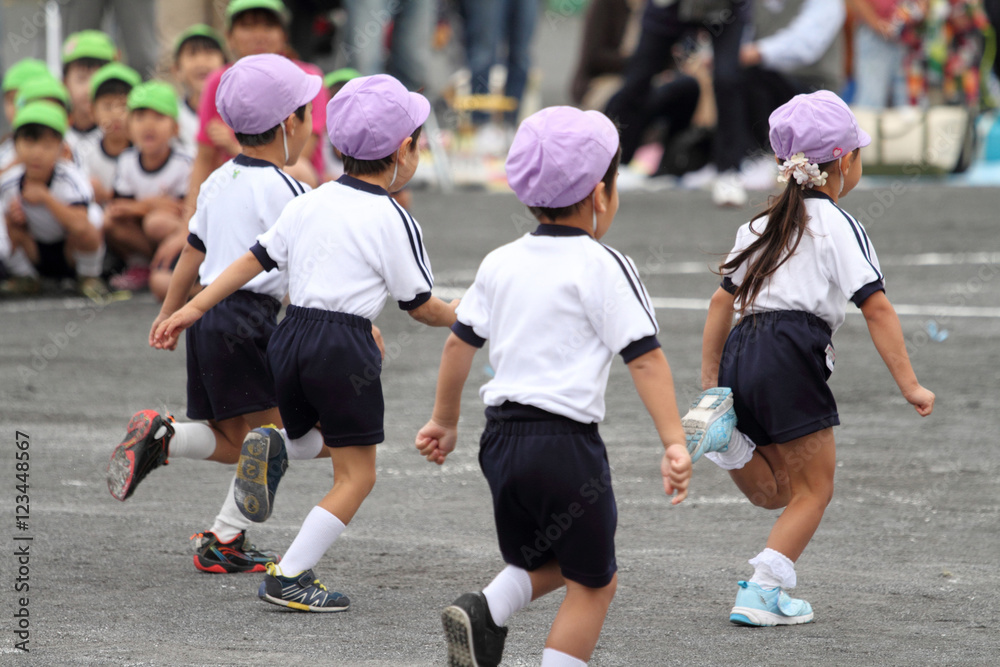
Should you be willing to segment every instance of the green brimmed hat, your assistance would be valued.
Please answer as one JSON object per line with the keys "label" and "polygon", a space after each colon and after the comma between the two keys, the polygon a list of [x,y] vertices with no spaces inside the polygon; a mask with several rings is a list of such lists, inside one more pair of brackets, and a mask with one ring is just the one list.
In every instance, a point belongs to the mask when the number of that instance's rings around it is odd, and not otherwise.
{"label": "green brimmed hat", "polygon": [[232,23],[235,16],[240,13],[255,9],[261,9],[271,11],[277,15],[283,26],[288,27],[291,17],[285,4],[280,0],[231,0],[226,10],[226,24],[227,30],[232,28]]}
{"label": "green brimmed hat", "polygon": [[19,108],[34,101],[47,99],[60,101],[65,109],[70,106],[68,89],[59,81],[50,75],[45,77],[40,77],[30,80],[20,87],[16,103]]}
{"label": "green brimmed hat", "polygon": [[179,114],[179,110],[176,92],[170,84],[162,81],[149,81],[133,88],[128,97],[127,105],[129,110],[148,109],[152,110],[177,120]]}
{"label": "green brimmed hat", "polygon": [[324,77],[324,85],[326,88],[330,88],[335,85],[345,83],[353,79],[360,77],[361,73],[357,70],[349,67],[345,67],[329,73]]}
{"label": "green brimmed hat", "polygon": [[132,87],[138,86],[142,81],[141,75],[135,70],[122,63],[112,62],[102,67],[95,72],[90,83],[90,95],[92,100],[95,96],[98,89],[101,85],[109,81],[114,80],[122,81]]}
{"label": "green brimmed hat", "polygon": [[36,124],[48,127],[63,135],[67,132],[68,118],[65,109],[52,102],[46,101],[35,101],[27,104],[16,112],[13,124],[15,130],[30,124]]}
{"label": "green brimmed hat", "polygon": [[64,65],[83,58],[91,58],[99,60],[114,61],[119,58],[119,51],[110,37],[106,33],[96,30],[85,30],[69,35],[65,40],[62,50],[62,61]]}
{"label": "green brimmed hat", "polygon": [[206,38],[216,43],[221,51],[225,51],[223,38],[215,29],[205,24],[197,24],[188,28],[181,33],[176,40],[174,46],[174,58],[178,56],[183,45],[190,39],[196,37],[201,37]]}
{"label": "green brimmed hat", "polygon": [[52,75],[47,66],[43,61],[31,58],[26,58],[16,63],[9,68],[3,77],[2,86],[2,91],[6,93],[14,90],[18,90],[27,83],[36,78],[47,77],[51,77]]}

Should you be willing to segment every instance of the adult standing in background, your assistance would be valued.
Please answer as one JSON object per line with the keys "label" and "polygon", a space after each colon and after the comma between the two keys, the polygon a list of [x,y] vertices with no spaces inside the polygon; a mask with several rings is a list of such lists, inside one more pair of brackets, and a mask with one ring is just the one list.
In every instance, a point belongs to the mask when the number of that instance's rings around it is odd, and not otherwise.
{"label": "adult standing in background", "polygon": [[[436,14],[436,4],[434,0],[344,0],[348,18],[342,48],[347,57],[348,65],[366,76],[382,73],[390,73],[411,90],[423,88],[427,83],[427,70],[429,65],[431,44]],[[387,60],[383,50],[386,31],[391,24],[392,28],[390,55]]]}
{"label": "adult standing in background", "polygon": [[113,11],[117,25],[117,43],[124,48],[129,64],[147,79],[155,76],[158,64],[160,42],[156,22],[156,0],[67,0],[62,7],[63,33],[65,35],[88,29],[100,29],[105,15],[109,11]]}

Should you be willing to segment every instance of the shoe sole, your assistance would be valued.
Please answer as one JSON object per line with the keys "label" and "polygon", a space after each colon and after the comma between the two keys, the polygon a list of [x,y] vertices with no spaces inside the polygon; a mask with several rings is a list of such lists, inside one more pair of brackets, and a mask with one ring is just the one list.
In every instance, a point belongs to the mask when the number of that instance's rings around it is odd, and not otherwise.
{"label": "shoe sole", "polygon": [[146,410],[135,414],[130,420],[125,440],[116,447],[111,457],[107,472],[107,481],[109,490],[112,496],[120,501],[125,501],[134,491],[133,483],[136,477],[136,459],[134,447],[148,436],[153,427],[155,418],[159,416],[155,411]]}
{"label": "shoe sole", "polygon": [[266,521],[271,512],[271,504],[267,486],[267,473],[270,451],[270,437],[252,430],[243,441],[236,476],[234,494],[236,504],[241,513],[249,520],[258,523]]}
{"label": "shoe sole", "polygon": [[757,627],[771,627],[775,626],[804,624],[812,622],[814,615],[811,611],[808,615],[796,616],[784,616],[763,610],[744,607],[735,607],[731,610],[730,619],[733,624]]}
{"label": "shoe sole", "polygon": [[733,405],[733,400],[731,390],[724,394],[704,394],[694,403],[682,419],[682,426],[685,432],[686,446],[693,462],[702,456],[705,452],[700,450],[707,432],[716,421],[728,412]]}
{"label": "shoe sole", "polygon": [[441,617],[448,648],[448,667],[480,667],[476,660],[473,648],[471,620],[468,615],[462,608],[452,605],[443,610]]}
{"label": "shoe sole", "polygon": [[351,608],[349,604],[343,607],[315,607],[291,601],[287,601],[280,598],[276,598],[267,594],[257,596],[262,600],[274,605],[283,606],[298,611],[318,613],[334,613],[347,611]]}
{"label": "shoe sole", "polygon": [[230,574],[253,573],[262,573],[266,572],[266,566],[263,564],[254,565],[252,569],[242,569],[237,566],[215,562],[210,565],[204,565],[197,554],[193,556],[194,567],[203,572],[213,574]]}

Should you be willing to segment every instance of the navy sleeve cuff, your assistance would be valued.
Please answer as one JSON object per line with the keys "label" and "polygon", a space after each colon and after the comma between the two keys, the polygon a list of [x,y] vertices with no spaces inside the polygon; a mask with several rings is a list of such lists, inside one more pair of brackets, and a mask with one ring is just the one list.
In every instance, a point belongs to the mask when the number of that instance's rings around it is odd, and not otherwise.
{"label": "navy sleeve cuff", "polygon": [[414,310],[430,300],[432,292],[428,291],[416,295],[414,299],[410,301],[398,301],[399,308],[404,311],[410,311]]}
{"label": "navy sleeve cuff", "polygon": [[279,268],[277,264],[268,254],[266,249],[259,242],[250,248],[250,252],[254,255],[266,272]]}
{"label": "navy sleeve cuff", "polygon": [[728,276],[723,279],[721,285],[722,289],[723,289],[730,294],[733,295],[736,293],[738,286],[734,284],[732,280]]}
{"label": "navy sleeve cuff", "polygon": [[851,301],[858,307],[860,308],[864,301],[873,294],[879,291],[885,292],[884,283],[882,280],[877,280],[867,284],[860,289],[851,297]]}
{"label": "navy sleeve cuff", "polygon": [[76,201],[67,203],[68,206],[75,207],[80,206],[85,207],[89,207],[91,201],[82,200],[80,201]]}
{"label": "navy sleeve cuff", "polygon": [[651,351],[660,347],[660,343],[655,335],[651,335],[633,342],[624,348],[620,353],[625,363],[627,364],[639,357]]}
{"label": "navy sleeve cuff", "polygon": [[451,327],[451,331],[460,339],[464,342],[476,348],[482,348],[487,340],[475,334],[473,328],[457,320]]}
{"label": "navy sleeve cuff", "polygon": [[189,233],[188,240],[188,244],[195,248],[197,250],[202,253],[206,253],[206,247],[203,241],[197,235],[193,233]]}
{"label": "navy sleeve cuff", "polygon": [[129,195],[123,194],[116,190],[113,190],[113,197],[117,199],[135,200],[137,198],[133,195]]}

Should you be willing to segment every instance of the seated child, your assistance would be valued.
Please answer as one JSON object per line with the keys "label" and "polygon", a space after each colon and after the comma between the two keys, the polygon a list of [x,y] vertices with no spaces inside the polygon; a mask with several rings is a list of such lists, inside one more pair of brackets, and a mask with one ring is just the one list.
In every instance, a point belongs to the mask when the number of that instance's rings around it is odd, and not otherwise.
{"label": "seated child", "polygon": [[14,137],[18,163],[0,177],[0,202],[7,224],[7,238],[0,241],[0,254],[12,278],[6,285],[7,290],[22,294],[38,293],[40,286],[39,278],[74,279],[80,292],[96,300],[107,296],[107,290],[100,277],[104,252],[101,211],[94,201],[92,188],[83,175],[72,163],[61,159],[64,137],[68,123],[65,110],[52,102],[38,101],[29,103],[17,112],[14,123]]}
{"label": "seated child", "polygon": [[[33,58],[26,58],[12,65],[5,74],[2,81],[2,86],[4,109],[4,114],[8,125],[12,125],[17,107],[16,103],[21,87],[37,78],[52,76],[44,62]],[[8,135],[0,143],[0,171],[4,170],[13,164],[15,157],[13,135]]]}
{"label": "seated child", "polygon": [[[16,100],[16,108],[20,108],[33,101],[48,101],[58,104],[69,113],[69,101],[68,92],[63,84],[49,74],[28,81],[21,87]],[[4,171],[16,162],[16,153],[13,146],[13,136],[10,140],[10,153],[0,155],[0,172]],[[63,157],[68,160],[73,160],[72,152],[64,140],[63,151]],[[0,147],[0,154],[4,151],[4,147]]]}
{"label": "seated child", "polygon": [[173,77],[180,86],[184,94],[178,115],[179,131],[178,142],[185,152],[193,157],[197,151],[197,136],[199,128],[198,108],[205,83],[211,73],[223,67],[227,62],[222,38],[217,31],[204,24],[197,24],[184,31],[176,40],[172,70]]}
{"label": "seated child", "polygon": [[91,78],[102,66],[119,59],[118,49],[107,34],[94,30],[85,30],[69,35],[62,46],[63,81],[69,91],[72,110],[69,117],[69,128],[66,135],[66,142],[75,153],[78,143],[99,133],[98,123],[93,119],[91,101]]}

